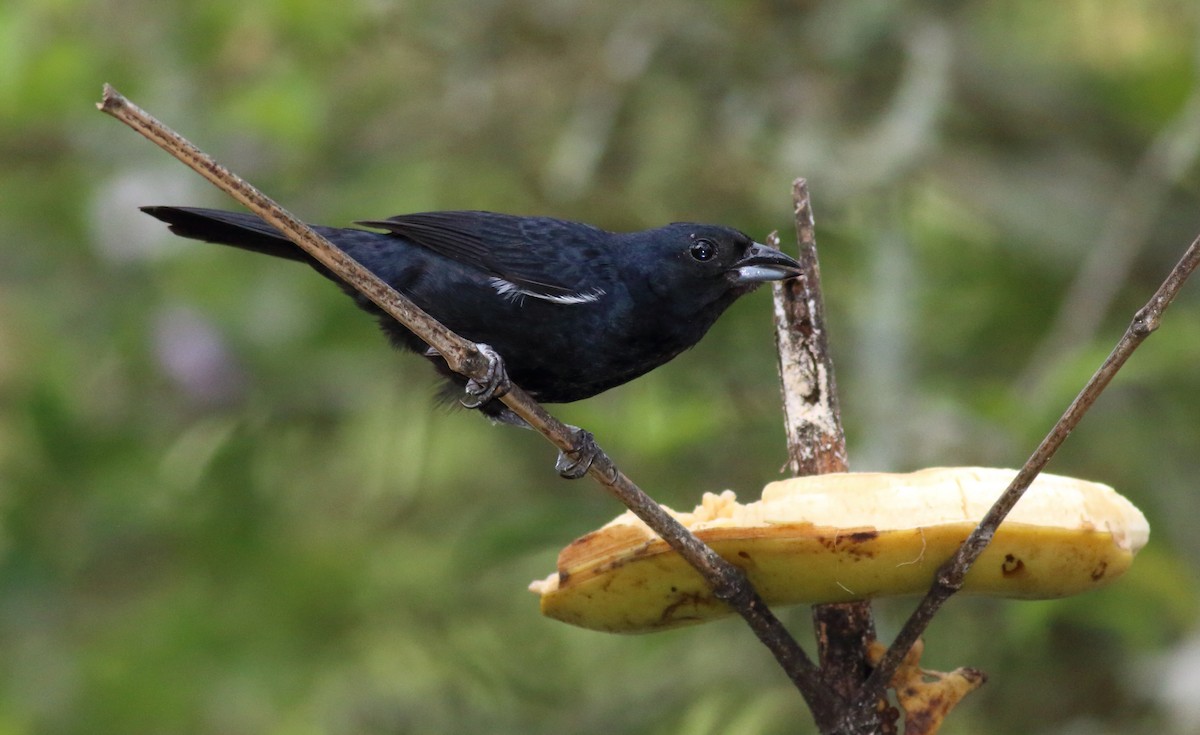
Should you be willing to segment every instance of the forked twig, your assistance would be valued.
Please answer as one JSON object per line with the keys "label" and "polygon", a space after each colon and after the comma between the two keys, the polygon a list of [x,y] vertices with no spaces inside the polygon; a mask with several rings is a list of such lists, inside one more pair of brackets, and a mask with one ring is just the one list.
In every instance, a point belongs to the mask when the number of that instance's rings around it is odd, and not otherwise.
{"label": "forked twig", "polygon": [[[118,93],[108,84],[97,108],[123,122],[184,163],[279,230],[299,247],[433,347],[453,370],[468,377],[484,379],[488,362],[472,343],[458,336],[260,192]],[[615,463],[600,449],[587,472],[658,534],[700,573],[716,596],[743,617],[800,691],[823,730],[833,721],[840,706],[845,706],[819,678],[815,665],[754,590],[743,572],[710,549],[667,513],[616,467]],[[524,391],[515,385],[500,400],[562,451],[575,449],[574,431],[548,413]]]}
{"label": "forked twig", "polygon": [[1146,305],[1137,311],[1120,340],[1020,470],[1006,489],[955,554],[939,568],[932,587],[909,618],[855,699],[850,711],[871,705],[891,679],[904,656],[921,635],[943,603],[960,588],[969,569],[991,540],[1000,524],[1131,355],[1159,325],[1163,314],[1200,261],[1200,237],[1197,237]]}

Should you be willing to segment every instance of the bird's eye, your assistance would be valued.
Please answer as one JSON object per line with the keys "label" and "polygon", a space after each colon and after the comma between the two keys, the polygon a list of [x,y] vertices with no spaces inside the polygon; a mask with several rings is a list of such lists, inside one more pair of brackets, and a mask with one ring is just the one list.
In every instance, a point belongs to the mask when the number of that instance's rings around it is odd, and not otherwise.
{"label": "bird's eye", "polygon": [[717,255],[717,246],[713,241],[701,238],[695,241],[690,248],[690,254],[693,259],[700,262],[705,262],[710,260]]}

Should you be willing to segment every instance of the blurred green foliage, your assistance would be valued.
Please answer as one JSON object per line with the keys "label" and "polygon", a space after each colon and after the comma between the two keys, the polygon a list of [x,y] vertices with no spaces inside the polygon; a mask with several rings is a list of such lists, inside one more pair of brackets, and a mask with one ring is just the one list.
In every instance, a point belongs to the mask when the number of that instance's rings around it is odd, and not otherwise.
{"label": "blurred green foliage", "polygon": [[[191,173],[92,107],[107,81],[309,220],[334,224],[432,208],[480,208],[578,218],[618,230],[693,219],[790,234],[790,180],[807,176],[814,195],[832,340],[854,468],[902,470],[937,464],[1019,465],[1200,227],[1200,21],[1194,2],[898,2],[432,0],[268,1],[9,0],[0,14],[0,733],[787,733],[812,731],[807,711],[763,650],[736,620],[650,637],[609,637],[542,620],[524,584],[551,571],[558,548],[620,510],[587,482],[566,485],[551,472],[553,451],[535,436],[430,407],[433,379],[421,361],[393,354],[338,291],[302,267],[174,239],[134,208],[153,203],[229,204]],[[1050,468],[1114,484],[1146,511],[1155,533],[1130,574],[1108,590],[1046,604],[955,599],[929,632],[928,665],[983,667],[992,679],[952,716],[949,733],[1196,733],[1198,607],[1200,431],[1200,288],[1193,283]],[[698,348],[649,377],[559,413],[591,429],[628,473],[662,501],[689,507],[703,491],[733,487],[746,499],[777,474],[783,455],[767,293],[741,301]],[[912,602],[878,604],[881,632],[893,632]],[[806,638],[805,610],[784,612]]]}

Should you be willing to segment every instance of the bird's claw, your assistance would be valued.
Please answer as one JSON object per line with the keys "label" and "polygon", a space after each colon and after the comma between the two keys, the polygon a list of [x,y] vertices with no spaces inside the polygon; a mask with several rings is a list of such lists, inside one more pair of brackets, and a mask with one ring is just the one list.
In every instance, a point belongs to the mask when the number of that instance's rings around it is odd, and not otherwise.
{"label": "bird's claw", "polygon": [[460,401],[463,406],[469,409],[479,408],[493,399],[499,398],[511,391],[511,383],[507,375],[502,358],[493,348],[486,344],[478,343],[476,347],[480,354],[486,358],[488,365],[483,379],[470,378],[467,382],[465,388],[467,396]]}
{"label": "bird's claw", "polygon": [[572,449],[560,451],[554,467],[563,479],[579,479],[585,475],[598,455],[599,449],[591,433],[577,427],[569,427],[573,430]]}

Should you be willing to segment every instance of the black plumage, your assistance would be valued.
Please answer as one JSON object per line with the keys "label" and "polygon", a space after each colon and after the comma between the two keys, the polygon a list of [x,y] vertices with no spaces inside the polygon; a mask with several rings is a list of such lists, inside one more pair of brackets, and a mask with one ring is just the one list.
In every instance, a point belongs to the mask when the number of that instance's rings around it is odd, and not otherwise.
{"label": "black plumage", "polygon": [[[509,377],[541,402],[560,403],[584,399],[636,378],[696,344],[728,306],[763,282],[797,276],[800,267],[794,260],[728,227],[683,222],[633,233],[613,233],[585,224],[544,217],[528,217],[476,211],[447,211],[412,214],[358,224],[384,231],[316,226],[316,230],[456,333],[472,341],[489,345],[502,357]],[[175,234],[307,263],[327,277],[338,280],[272,227],[254,215],[206,209],[158,206],[142,210],[167,223]],[[361,308],[375,315],[394,344],[428,357],[458,392],[466,385],[426,344],[355,291],[342,285]],[[493,419],[521,423],[497,398],[478,407]]]}

